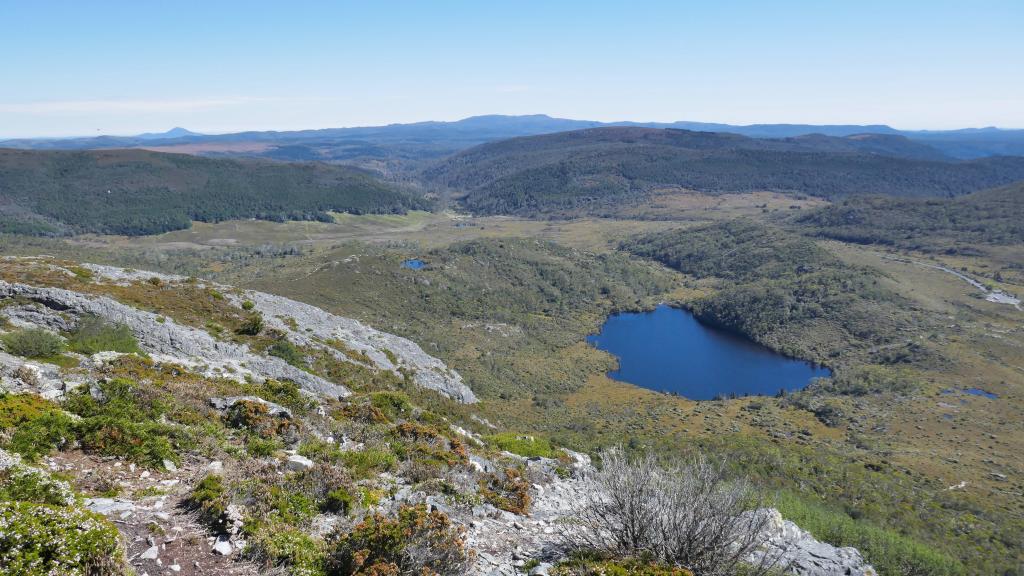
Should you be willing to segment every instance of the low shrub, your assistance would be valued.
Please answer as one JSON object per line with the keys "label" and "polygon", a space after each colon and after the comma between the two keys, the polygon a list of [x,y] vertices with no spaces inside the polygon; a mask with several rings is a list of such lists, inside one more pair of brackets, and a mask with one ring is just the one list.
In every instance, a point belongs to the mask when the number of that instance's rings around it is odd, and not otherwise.
{"label": "low shrub", "polygon": [[271,414],[268,406],[261,402],[246,400],[237,400],[228,410],[225,415],[226,422],[230,426],[247,430],[265,439],[280,437],[287,439],[293,439],[298,433],[298,424],[289,418]]}
{"label": "low shrub", "polygon": [[16,428],[41,416],[45,413],[53,412],[59,410],[56,404],[35,394],[14,394],[0,393],[0,430]]}
{"label": "low shrub", "polygon": [[0,564],[5,574],[29,576],[45,576],[55,574],[66,576],[126,576],[132,573],[124,558],[124,553],[119,542],[117,529],[99,515],[81,509],[20,502],[0,502]]}
{"label": "low shrub", "polygon": [[557,454],[547,439],[512,433],[502,433],[484,437],[487,442],[496,446],[500,449],[506,451],[525,457],[536,457],[555,458]]}
{"label": "low shrub", "polygon": [[246,438],[246,452],[251,456],[256,458],[267,457],[272,455],[283,448],[282,443],[275,438],[265,438],[255,435],[251,435]]}
{"label": "low shrub", "polygon": [[185,428],[164,423],[163,419],[169,411],[170,400],[163,395],[145,391],[129,380],[118,378],[99,384],[99,394],[94,395],[84,390],[75,393],[63,404],[66,410],[83,418],[74,424],[77,439],[85,450],[105,455],[122,457],[149,467],[162,468],[164,460],[179,463],[177,449],[193,447],[194,440]]}
{"label": "low shrub", "polygon": [[354,478],[367,478],[393,469],[397,463],[397,456],[389,450],[369,448],[361,451],[343,452],[342,461],[349,470]]}
{"label": "low shrub", "polygon": [[47,474],[39,470],[23,465],[15,465],[0,471],[0,501],[17,501],[58,506],[67,506],[75,503],[75,495],[66,483],[53,479]]}
{"label": "low shrub", "polygon": [[635,559],[617,560],[584,555],[576,555],[571,558],[558,564],[550,573],[553,576],[693,576],[692,572],[686,569],[643,561]]}
{"label": "low shrub", "polygon": [[303,369],[307,368],[307,362],[305,356],[300,349],[291,342],[285,339],[281,339],[273,343],[267,350],[267,354],[280,358],[289,364],[298,368]]}
{"label": "low shrub", "polygon": [[59,411],[45,413],[18,426],[7,446],[31,462],[55,449],[64,447],[67,443],[72,442],[77,438],[76,422],[67,414]]}
{"label": "low shrub", "polygon": [[428,512],[425,505],[402,507],[394,519],[378,514],[368,516],[347,534],[335,533],[329,542],[327,568],[329,574],[373,576],[416,574],[426,576],[458,576],[466,574],[474,555],[465,546],[464,529],[454,526],[446,515],[438,511]]}
{"label": "low shrub", "polygon": [[151,421],[140,422],[112,416],[95,416],[84,419],[77,424],[78,439],[84,450],[104,455],[121,457],[143,465],[155,468],[162,468],[165,460],[175,463],[180,463],[179,457],[171,441],[177,431],[174,427]]}
{"label": "low shrub", "polygon": [[112,351],[124,353],[140,353],[137,340],[129,328],[122,324],[111,323],[95,316],[86,316],[79,320],[78,325],[68,338],[68,348],[73,351],[88,355],[104,351]]}
{"label": "low shrub", "polygon": [[0,340],[9,354],[23,357],[43,359],[59,355],[64,350],[64,344],[60,337],[46,330],[33,328],[29,329],[19,329],[0,336]]}
{"label": "low shrub", "polygon": [[299,414],[303,414],[315,407],[316,401],[307,394],[294,382],[268,379],[254,389],[254,393],[261,398],[277,403]]}
{"label": "low shrub", "polygon": [[317,462],[334,463],[339,462],[343,456],[343,452],[336,443],[317,439],[310,439],[303,442],[298,448],[298,454]]}
{"label": "low shrub", "polygon": [[262,526],[250,536],[245,552],[246,556],[256,561],[266,569],[281,567],[291,576],[324,576],[325,552],[323,542],[296,528],[284,525],[268,524]]}
{"label": "low shrub", "polygon": [[216,474],[208,474],[194,487],[185,502],[186,506],[199,512],[208,523],[218,523],[227,509],[227,494],[223,478]]}
{"label": "low shrub", "polygon": [[264,325],[264,321],[262,315],[258,313],[253,313],[248,316],[236,330],[236,333],[242,335],[256,336],[262,332]]}
{"label": "low shrub", "polygon": [[348,515],[354,508],[356,504],[354,496],[344,487],[339,487],[327,493],[324,503],[322,507],[324,511],[344,515]]}
{"label": "low shrub", "polygon": [[407,395],[401,392],[383,391],[369,394],[370,401],[370,405],[378,409],[385,415],[392,420],[404,415],[410,414],[413,408],[412,404]]}
{"label": "low shrub", "polygon": [[529,490],[530,485],[520,470],[513,468],[506,468],[501,474],[488,473],[479,480],[480,493],[484,500],[501,509],[510,512],[523,515],[527,514],[531,501]]}

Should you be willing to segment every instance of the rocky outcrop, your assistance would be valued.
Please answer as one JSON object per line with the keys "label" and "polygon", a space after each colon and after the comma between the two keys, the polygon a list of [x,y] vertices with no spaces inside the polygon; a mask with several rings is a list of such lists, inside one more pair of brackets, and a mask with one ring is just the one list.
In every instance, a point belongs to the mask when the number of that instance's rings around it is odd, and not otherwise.
{"label": "rocky outcrop", "polygon": [[[364,355],[374,367],[400,374],[400,370],[406,370],[418,386],[433,390],[464,403],[473,403],[477,400],[471,389],[463,383],[461,376],[438,359],[428,354],[416,343],[408,339],[374,329],[356,320],[336,315],[311,305],[286,298],[257,291],[232,289],[226,286],[206,283],[221,290],[238,306],[248,300],[254,304],[254,310],[259,311],[268,325],[286,334],[289,340],[298,345],[323,349],[346,361],[359,361],[324,343],[337,340],[357,355]],[[83,264],[98,277],[110,282],[123,284],[157,278],[166,283],[185,282],[187,278],[92,264]]]}
{"label": "rocky outcrop", "polygon": [[787,567],[790,573],[806,576],[877,576],[877,572],[865,561],[857,549],[850,547],[836,547],[818,540],[791,521],[784,520],[780,512],[774,509],[762,509],[754,513],[768,515],[765,531],[766,540],[761,550],[757,551],[751,560],[758,561],[766,557],[777,561],[776,565]]}
{"label": "rocky outcrop", "polygon": [[[468,509],[451,506],[435,496],[414,493],[409,487],[397,490],[395,502],[423,502],[442,511],[467,528],[467,545],[477,552],[476,562],[470,573],[488,576],[517,576],[523,573],[521,569],[530,559],[540,561],[542,566],[556,563],[568,553],[568,536],[574,529],[574,517],[581,503],[589,500],[592,486],[586,479],[594,470],[587,455],[569,452],[571,463],[567,468],[563,462],[542,458],[522,459],[523,463],[534,482],[530,491],[532,500],[528,516],[515,515],[485,503]],[[862,557],[856,549],[836,547],[818,540],[791,522],[784,520],[776,509],[763,509],[751,513],[769,515],[763,546],[749,559],[755,564],[766,556],[775,560],[774,566],[786,567],[786,573],[802,576],[877,576],[876,572]],[[479,470],[492,470],[499,467],[477,456],[473,467]],[[556,468],[561,468],[562,474],[556,473]]]}
{"label": "rocky outcrop", "polygon": [[322,345],[324,341],[339,340],[354,352],[365,355],[379,368],[396,372],[403,368],[411,372],[413,380],[418,386],[436,391],[462,403],[473,403],[477,400],[471,389],[462,382],[461,376],[438,359],[425,353],[419,345],[407,339],[373,329],[356,320],[335,315],[313,306],[278,296],[255,291],[245,291],[236,299],[252,301],[269,325],[287,334],[289,339],[299,345],[320,347],[331,352],[341,359],[352,360],[338,350]]}
{"label": "rocky outcrop", "polygon": [[[92,315],[125,325],[134,333],[141,349],[157,360],[183,364],[205,375],[225,377],[290,380],[311,392],[327,396],[346,396],[351,393],[345,388],[292,366],[279,358],[254,354],[247,346],[218,340],[203,330],[178,324],[170,319],[122,304],[108,297],[85,294],[58,288],[36,287],[0,281],[0,299],[20,297],[50,310],[73,316]],[[7,306],[3,312],[8,317],[24,321],[28,318],[44,318],[52,315],[31,311],[37,306],[30,305]]]}

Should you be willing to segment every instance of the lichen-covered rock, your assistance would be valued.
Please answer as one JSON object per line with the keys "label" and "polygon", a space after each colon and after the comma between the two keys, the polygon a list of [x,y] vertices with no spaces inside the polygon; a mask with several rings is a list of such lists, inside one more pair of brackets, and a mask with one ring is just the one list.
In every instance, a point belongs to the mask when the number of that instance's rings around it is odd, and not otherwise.
{"label": "lichen-covered rock", "polygon": [[751,560],[756,562],[764,558],[777,559],[777,566],[787,566],[789,572],[803,576],[877,576],[877,572],[864,560],[859,551],[851,547],[838,547],[819,541],[791,521],[784,520],[780,512],[774,509],[762,509],[750,513],[767,515],[765,534],[766,540],[762,548],[755,553]]}
{"label": "lichen-covered rock", "polygon": [[[569,463],[543,458],[522,459],[521,463],[533,481],[530,491],[532,501],[528,516],[516,515],[485,504],[466,509],[447,506],[432,496],[418,493],[407,487],[398,490],[393,498],[400,503],[424,502],[449,514],[454,521],[467,527],[467,544],[478,553],[471,573],[490,576],[514,576],[522,573],[519,569],[525,558],[554,563],[568,555],[566,534],[574,528],[574,517],[581,503],[588,500],[591,487],[585,478],[594,471],[588,456],[573,452],[567,452]],[[854,548],[839,548],[817,540],[791,522],[783,520],[778,510],[766,509],[751,513],[770,514],[764,547],[750,559],[757,563],[767,552],[770,558],[779,558],[778,566],[789,566],[788,573],[800,576],[877,576],[875,571]],[[477,459],[477,468],[495,466],[491,462]]]}
{"label": "lichen-covered rock", "polygon": [[151,355],[154,360],[183,364],[211,376],[269,378],[293,381],[306,390],[327,396],[341,397],[349,395],[349,391],[345,388],[297,368],[278,358],[253,353],[246,345],[220,341],[203,330],[178,324],[172,320],[118,302],[108,297],[85,294],[59,288],[37,287],[0,281],[0,298],[22,297],[52,309],[79,315],[91,314],[127,326],[137,338],[140,348]]}
{"label": "lichen-covered rock", "polygon": [[270,402],[256,396],[235,396],[224,398],[218,397],[210,398],[209,403],[212,407],[220,411],[227,411],[240,402],[251,402],[260,404],[266,407],[268,416],[289,419],[293,418],[291,411],[284,407],[272,402]]}
{"label": "lichen-covered rock", "polygon": [[320,347],[331,352],[340,358],[348,359],[338,351],[322,345],[322,341],[339,340],[356,353],[364,354],[379,368],[396,372],[401,368],[411,371],[413,380],[418,386],[436,391],[464,403],[473,403],[477,400],[471,389],[462,382],[461,376],[438,359],[425,353],[419,345],[407,339],[373,329],[356,320],[335,315],[316,307],[278,296],[254,291],[245,291],[238,299],[251,301],[263,315],[267,324],[287,334],[289,339],[299,345]]}
{"label": "lichen-covered rock", "polygon": [[[336,315],[314,306],[279,296],[250,290],[238,291],[222,285],[205,283],[222,291],[239,306],[248,301],[261,313],[267,325],[286,334],[289,340],[300,346],[321,348],[345,360],[354,360],[322,342],[338,340],[355,353],[365,355],[374,366],[397,373],[402,369],[408,371],[417,385],[440,393],[464,403],[473,403],[477,400],[471,389],[462,382],[461,376],[438,359],[428,354],[415,342],[395,335],[377,330],[353,319]],[[156,278],[165,283],[185,282],[185,277],[90,264],[82,264],[99,278],[122,284]]]}
{"label": "lichen-covered rock", "polygon": [[58,367],[52,364],[36,361],[30,361],[0,351],[0,391],[9,392],[32,392],[49,399],[57,398],[63,395],[68,386],[61,377]]}

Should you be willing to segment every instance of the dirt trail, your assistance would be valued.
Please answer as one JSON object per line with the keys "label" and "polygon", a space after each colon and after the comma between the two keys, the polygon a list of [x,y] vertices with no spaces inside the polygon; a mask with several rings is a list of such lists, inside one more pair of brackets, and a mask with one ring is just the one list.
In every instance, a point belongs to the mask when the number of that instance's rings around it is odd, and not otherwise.
{"label": "dirt trail", "polygon": [[963,273],[942,265],[919,261],[913,259],[890,256],[882,256],[886,259],[933,269],[945,272],[953,275],[965,281],[983,293],[986,300],[993,303],[1010,305],[1014,307],[1018,310],[1024,311],[1021,306],[1021,300],[1015,296],[998,289],[991,290],[979,281]]}

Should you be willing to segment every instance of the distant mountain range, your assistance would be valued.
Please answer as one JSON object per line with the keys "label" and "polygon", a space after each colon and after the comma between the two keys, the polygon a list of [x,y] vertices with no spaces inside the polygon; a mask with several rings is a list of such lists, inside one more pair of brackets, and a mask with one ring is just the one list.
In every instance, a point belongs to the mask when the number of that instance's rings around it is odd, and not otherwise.
{"label": "distant mountain range", "polygon": [[[756,138],[787,138],[815,134],[837,137],[846,137],[866,134],[901,137],[934,150],[934,154],[963,159],[1002,155],[1024,155],[1024,130],[1008,130],[984,128],[942,131],[903,131],[884,125],[838,125],[770,124],[739,125],[679,121],[670,123],[604,122],[555,118],[544,115],[509,116],[488,114],[451,122],[435,121],[381,126],[291,131],[255,131],[213,135],[203,135],[179,127],[163,133],[150,133],[133,136],[106,136],[58,139],[19,139],[0,141],[0,147],[35,149],[155,148],[164,151],[177,151],[201,155],[248,156],[287,160],[314,160],[363,163],[396,161],[407,164],[441,157],[483,143],[510,138],[600,127],[632,127],[677,129],[735,134]],[[924,151],[919,148],[912,153],[917,157]]]}

